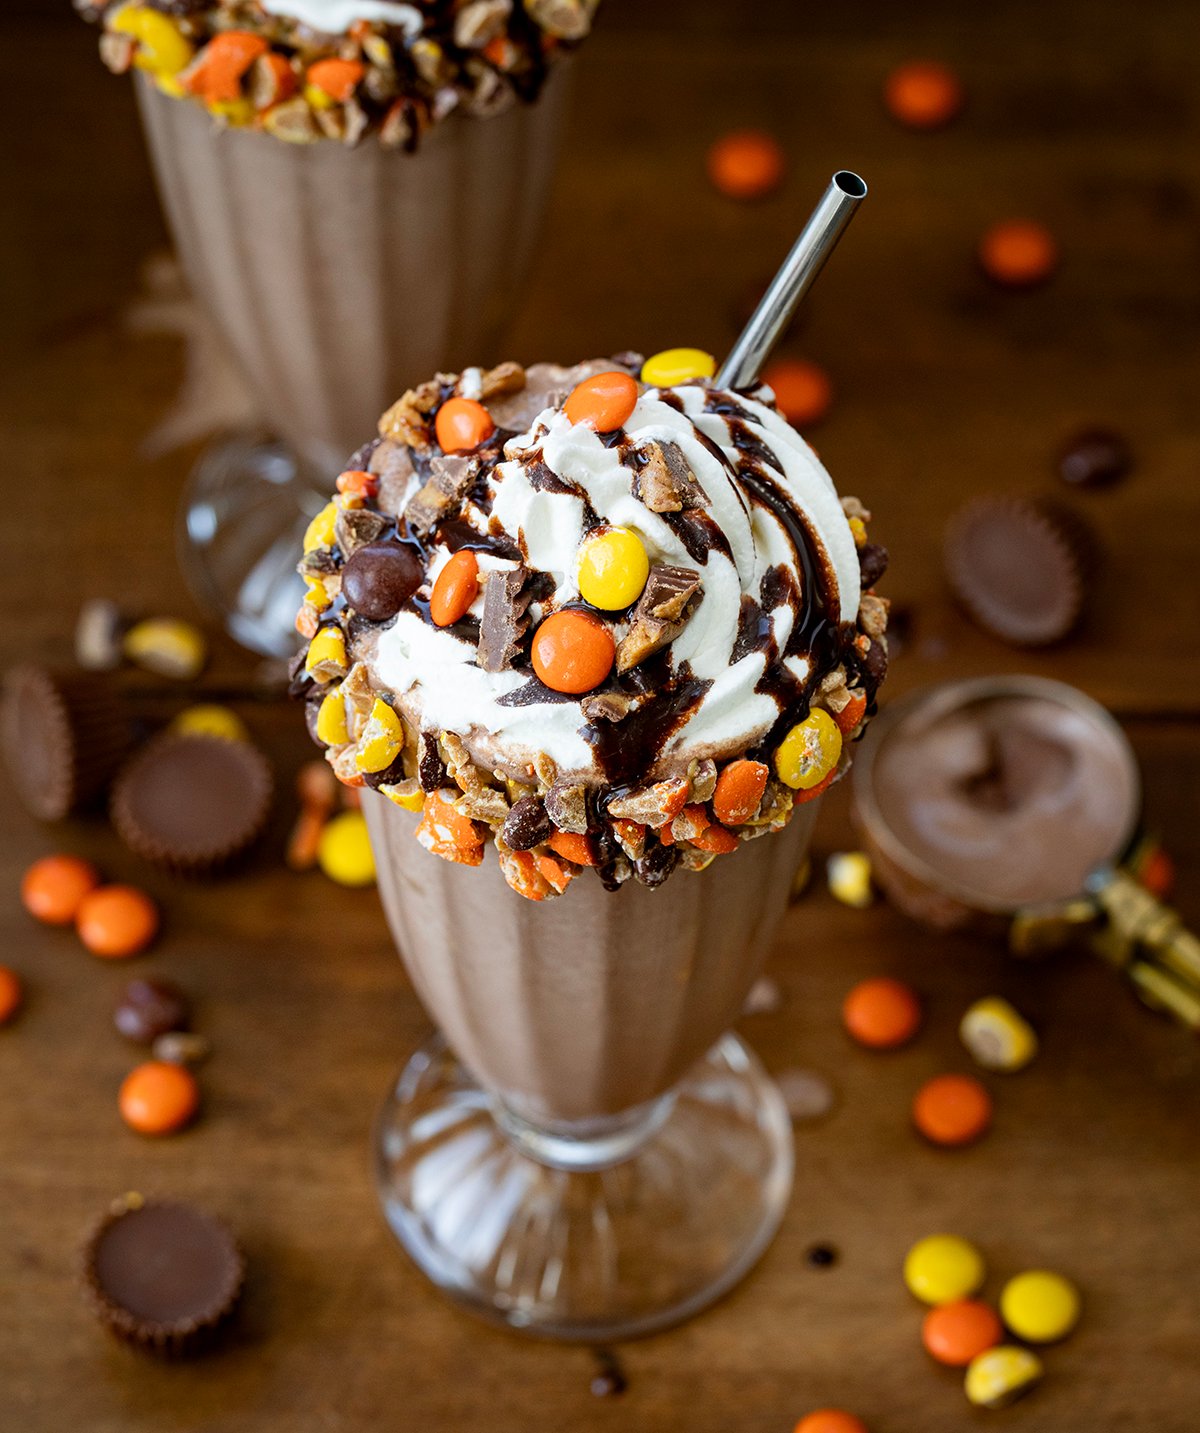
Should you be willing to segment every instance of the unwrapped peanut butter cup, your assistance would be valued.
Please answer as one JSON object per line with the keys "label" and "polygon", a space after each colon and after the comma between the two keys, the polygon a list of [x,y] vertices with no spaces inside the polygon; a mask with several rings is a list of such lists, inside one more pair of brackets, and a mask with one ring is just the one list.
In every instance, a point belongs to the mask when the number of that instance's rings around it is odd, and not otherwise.
{"label": "unwrapped peanut butter cup", "polygon": [[1085,593],[1083,574],[1087,545],[1079,523],[1046,504],[1020,498],[985,496],[972,500],[952,518],[947,528],[944,553],[945,570],[952,589],[965,610],[983,629],[1014,645],[1032,647],[1048,645],[1064,638],[1075,627],[1082,613]]}
{"label": "unwrapped peanut butter cup", "polygon": [[268,817],[273,784],[269,762],[251,743],[207,736],[166,734],[154,738],[121,769],[113,788],[111,812],[114,825],[124,842],[144,859],[178,874],[200,876],[214,873],[243,853],[260,836]]}
{"label": "unwrapped peanut butter cup", "polygon": [[59,820],[102,794],[129,745],[129,725],[110,681],[102,675],[71,668],[60,669],[28,663],[11,670],[4,678],[0,718],[5,759],[21,800],[35,817],[48,821]]}
{"label": "unwrapped peanut butter cup", "polygon": [[114,1335],[140,1350],[166,1357],[182,1357],[203,1351],[232,1314],[242,1293],[246,1262],[233,1234],[221,1221],[187,1204],[144,1199],[131,1193],[118,1200],[93,1231],[85,1246],[82,1271],[85,1290],[95,1312]]}

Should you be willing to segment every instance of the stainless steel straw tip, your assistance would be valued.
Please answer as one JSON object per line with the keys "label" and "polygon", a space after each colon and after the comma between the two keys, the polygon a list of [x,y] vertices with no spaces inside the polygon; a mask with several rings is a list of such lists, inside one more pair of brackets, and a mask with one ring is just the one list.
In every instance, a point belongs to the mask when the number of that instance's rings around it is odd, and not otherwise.
{"label": "stainless steel straw tip", "polygon": [[866,183],[860,176],[849,170],[840,170],[833,175],[832,182],[847,197],[858,200],[865,198],[868,192],[868,187]]}

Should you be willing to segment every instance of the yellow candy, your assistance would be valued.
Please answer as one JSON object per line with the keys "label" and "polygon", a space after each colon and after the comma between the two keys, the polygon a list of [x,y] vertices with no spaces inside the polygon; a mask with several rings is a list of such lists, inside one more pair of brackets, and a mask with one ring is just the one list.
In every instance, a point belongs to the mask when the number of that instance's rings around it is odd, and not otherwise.
{"label": "yellow candy", "polygon": [[130,35],[139,43],[133,62],[136,67],[161,77],[175,74],[186,66],[192,58],[194,50],[175,21],[158,11],[139,5],[126,5],[106,19],[106,28],[113,32]]}
{"label": "yellow candy", "polygon": [[318,548],[334,546],[335,540],[335,527],[338,511],[336,502],[331,501],[313,518],[306,530],[303,542],[303,550],[306,554]]}
{"label": "yellow candy", "polygon": [[645,362],[641,371],[641,380],[648,385],[661,388],[676,385],[691,379],[712,377],[715,372],[715,362],[713,356],[699,349],[682,347],[665,350],[654,355]]}
{"label": "yellow candy", "polygon": [[317,739],[329,746],[341,746],[350,740],[347,724],[345,703],[340,686],[329,692],[323,700],[318,711],[316,726]]}
{"label": "yellow candy", "polygon": [[852,517],[847,521],[857,548],[864,547],[868,539],[867,529],[861,518]]}
{"label": "yellow candy", "polygon": [[304,600],[319,612],[327,609],[330,605],[332,600],[323,580],[319,577],[305,576],[304,580],[307,588]]}
{"label": "yellow candy", "polygon": [[360,811],[347,811],[333,817],[325,826],[319,839],[317,857],[321,869],[329,878],[342,885],[353,887],[364,887],[375,881],[375,867],[365,819]]}
{"label": "yellow candy", "polygon": [[333,108],[337,101],[327,92],[314,84],[306,84],[303,89],[303,95],[305,99],[313,109],[324,110]]}
{"label": "yellow candy", "polygon": [[649,573],[649,558],[639,537],[628,528],[613,528],[585,541],[581,549],[578,573],[579,591],[584,600],[601,610],[618,611],[636,602],[644,587]]}
{"label": "yellow candy", "polygon": [[188,708],[177,715],[170,724],[170,730],[178,734],[207,736],[232,741],[249,741],[249,733],[241,718],[228,708],[217,704],[200,704]]}
{"label": "yellow candy", "polygon": [[157,618],[139,622],[126,633],[122,649],[130,660],[155,674],[182,680],[191,680],[198,676],[206,661],[207,647],[204,637],[192,624],[177,619]]}
{"label": "yellow candy", "polygon": [[1025,1068],[1037,1054],[1038,1046],[1036,1034],[1026,1020],[1006,1001],[998,996],[978,1000],[968,1008],[960,1024],[960,1037],[976,1061],[985,1068],[998,1071],[1011,1072]]}
{"label": "yellow candy", "polygon": [[960,1237],[952,1235],[932,1235],[922,1239],[909,1250],[904,1263],[903,1274],[906,1285],[913,1295],[926,1304],[937,1306],[970,1297],[983,1283],[986,1271],[982,1256],[976,1247]]}
{"label": "yellow candy", "polygon": [[976,1356],[969,1365],[965,1377],[965,1390],[968,1400],[975,1406],[993,1409],[1006,1407],[1031,1389],[1043,1376],[1043,1366],[1037,1356],[1028,1350],[1012,1346],[998,1346]]}
{"label": "yellow candy", "polygon": [[246,98],[227,101],[210,101],[207,105],[208,111],[214,116],[223,120],[231,127],[244,127],[253,123],[257,117],[257,112],[252,102]]}
{"label": "yellow candy", "polygon": [[346,674],[347,660],[344,636],[340,628],[334,625],[326,625],[317,632],[309,646],[304,670],[320,682],[325,682]]}
{"label": "yellow candy", "polygon": [[1018,1337],[1030,1343],[1051,1343],[1066,1337],[1077,1325],[1081,1311],[1080,1295],[1074,1285],[1061,1275],[1046,1270],[1034,1270],[1017,1275],[1005,1285],[1000,1297],[1000,1311],[1005,1325]]}
{"label": "yellow candy", "polygon": [[836,768],[841,755],[842,734],[831,716],[823,709],[816,709],[802,722],[792,728],[778,748],[775,759],[776,770],[780,780],[793,789],[809,790],[818,785]]}
{"label": "yellow candy", "polygon": [[871,865],[869,857],[863,852],[832,853],[827,862],[827,879],[830,892],[841,903],[859,909],[865,909],[873,903],[874,895],[871,879]]}
{"label": "yellow candy", "polygon": [[400,753],[404,743],[403,727],[399,716],[391,706],[380,698],[376,698],[369,718],[363,730],[356,757],[356,765],[359,772],[374,773],[386,770]]}
{"label": "yellow candy", "polygon": [[406,791],[402,786],[383,784],[377,789],[395,804],[409,811],[419,813],[423,811],[425,799],[425,792],[418,786],[412,790]]}

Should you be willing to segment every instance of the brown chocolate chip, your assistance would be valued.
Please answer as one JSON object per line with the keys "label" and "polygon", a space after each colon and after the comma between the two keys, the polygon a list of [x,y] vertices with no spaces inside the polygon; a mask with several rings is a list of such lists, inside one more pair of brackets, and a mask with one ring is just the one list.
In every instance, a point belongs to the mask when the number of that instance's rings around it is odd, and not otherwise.
{"label": "brown chocolate chip", "polygon": [[427,792],[439,790],[448,783],[448,769],[440,753],[436,735],[429,731],[421,731],[418,740],[418,777],[422,789]]}
{"label": "brown chocolate chip", "polygon": [[513,851],[525,851],[543,843],[553,832],[554,826],[542,800],[534,796],[529,796],[518,801],[509,812],[502,829],[502,838]]}
{"label": "brown chocolate chip", "polygon": [[888,567],[889,555],[887,549],[878,544],[868,543],[858,550],[861,578],[861,586],[865,589],[873,587],[884,575]]}
{"label": "brown chocolate chip", "polygon": [[648,442],[638,453],[642,465],[634,480],[634,494],[652,511],[659,513],[697,507],[707,503],[707,498],[680,447],[673,443]]}
{"label": "brown chocolate chip", "polygon": [[672,641],[683,629],[699,597],[701,584],[698,572],[692,569],[665,565],[651,566],[645,587],[633,614],[629,631],[617,649],[617,671],[623,674]]}
{"label": "brown chocolate chip", "polygon": [[371,543],[359,548],[347,561],[342,574],[342,594],[348,605],[358,613],[372,621],[386,621],[395,616],[424,580],[424,565],[416,548],[409,543],[389,541]]}
{"label": "brown chocolate chip", "polygon": [[142,977],[131,980],[126,986],[114,1011],[113,1018],[118,1032],[133,1043],[150,1046],[160,1035],[186,1028],[190,1014],[188,998],[181,989],[169,981]]}
{"label": "brown chocolate chip", "polygon": [[635,877],[644,885],[650,888],[655,888],[663,884],[670,876],[678,863],[680,855],[679,848],[675,846],[664,846],[656,841],[641,858],[633,863]]}
{"label": "brown chocolate chip", "polygon": [[486,574],[483,586],[484,599],[477,653],[477,661],[480,668],[489,672],[500,672],[511,666],[529,626],[527,610],[533,594],[527,590],[528,569],[521,566],[504,571],[492,571]]}
{"label": "brown chocolate chip", "polygon": [[1058,472],[1063,481],[1072,487],[1095,488],[1110,485],[1127,475],[1133,465],[1133,456],[1125,437],[1112,430],[1098,427],[1085,429],[1073,436],[1060,452],[1058,463]]}

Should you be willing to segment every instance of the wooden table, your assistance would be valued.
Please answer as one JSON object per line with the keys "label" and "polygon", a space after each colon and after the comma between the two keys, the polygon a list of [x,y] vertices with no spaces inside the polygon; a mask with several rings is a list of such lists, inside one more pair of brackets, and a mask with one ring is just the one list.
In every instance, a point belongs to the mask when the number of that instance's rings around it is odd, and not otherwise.
{"label": "wooden table", "polygon": [[[29,1007],[0,1037],[0,1426],[18,1433],[315,1430],[786,1430],[811,1406],[852,1406],[880,1433],[963,1429],[971,1418],[957,1376],[928,1365],[898,1266],[912,1240],[935,1229],[961,1230],[987,1250],[993,1295],[1005,1274],[1044,1264],[1079,1279],[1088,1305],[1080,1333],[1048,1354],[1045,1386],[997,1421],[1021,1430],[1192,1430],[1200,1397],[1197,1162],[1200,1062],[1194,1040],[1148,1013],[1084,956],[1026,967],[972,941],[925,936],[884,906],[854,913],[817,888],[791,913],[770,966],[787,1002],[743,1027],[770,1067],[821,1069],[840,1090],[833,1117],[798,1129],[796,1194],[779,1238],[755,1274],[721,1305],[683,1328],[619,1350],[629,1389],[619,1400],[593,1397],[591,1352],[531,1343],[482,1326],[451,1308],[406,1262],[379,1217],[369,1175],[368,1123],[393,1071],[429,1028],[390,944],[375,898],[286,873],[280,861],[288,810],[244,873],[215,888],[176,884],[137,865],[99,817],[43,830],[16,809],[5,786],[3,957],[26,975]],[[1199,922],[1200,642],[1195,579],[1200,439],[1194,388],[1200,140],[1191,0],[1114,3],[805,6],[606,1],[607,18],[580,63],[577,103],[546,245],[511,352],[529,358],[688,342],[725,349],[743,289],[772,270],[832,167],[860,168],[873,195],[810,305],[797,345],[833,373],[839,404],[816,441],[842,487],[867,496],[895,561],[886,589],[912,624],[888,694],[955,674],[1024,669],[1072,680],[1118,711],[1144,763],[1148,813],[1185,872],[1179,904]],[[191,452],[147,463],[136,446],[180,382],[180,345],[130,333],[121,321],[145,257],[165,243],[126,85],[102,73],[89,35],[60,2],[5,6],[0,91],[13,108],[4,150],[6,525],[10,563],[4,660],[65,650],[80,599],[107,594],[144,613],[190,611],[171,553],[173,507]],[[1115,491],[1077,497],[1108,550],[1086,631],[1045,656],[1018,655],[972,630],[946,602],[937,557],[944,519],[968,492],[1057,492],[1052,455],[1083,420],[1115,424],[1137,447],[1138,471]],[[113,1094],[133,1055],[110,1028],[109,1008],[131,969],[97,964],[68,936],[33,928],[15,900],[19,872],[50,848],[77,850],[155,892],[167,913],[164,940],[135,969],[171,975],[194,992],[216,1055],[203,1072],[206,1114],[185,1136],[147,1143],[119,1124]],[[225,1213],[243,1234],[253,1266],[241,1335],[213,1359],[161,1368],[113,1347],[93,1325],[73,1282],[82,1231],[115,1194],[131,1188],[184,1195]],[[1005,993],[1038,1022],[1044,1053],[1025,1075],[995,1079],[996,1128],[978,1147],[951,1155],[921,1146],[907,1128],[907,1103],[923,1076],[969,1065],[954,1028],[969,999]],[[1016,212],[1046,219],[1061,237],[1066,259],[1053,285],[1024,297],[994,293],[974,271],[971,246],[986,222]],[[852,1049],[838,1026],[838,1002],[854,980],[879,971],[910,978],[927,995],[928,1027],[911,1049],[883,1057]],[[785,142],[793,165],[783,194],[755,208],[730,205],[705,187],[700,157],[714,134],[740,123],[769,124]],[[961,123],[936,137],[905,134],[881,113],[879,84],[893,62],[928,52],[960,66],[972,98]],[[295,709],[251,700],[238,705],[287,781],[308,750]],[[207,683],[250,688],[254,664],[221,640]],[[840,789],[818,833],[822,852],[851,841]],[[804,1251],[820,1240],[840,1251],[832,1269],[810,1268]]]}

